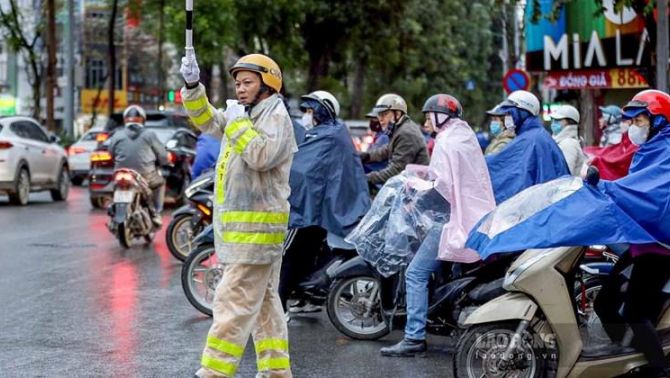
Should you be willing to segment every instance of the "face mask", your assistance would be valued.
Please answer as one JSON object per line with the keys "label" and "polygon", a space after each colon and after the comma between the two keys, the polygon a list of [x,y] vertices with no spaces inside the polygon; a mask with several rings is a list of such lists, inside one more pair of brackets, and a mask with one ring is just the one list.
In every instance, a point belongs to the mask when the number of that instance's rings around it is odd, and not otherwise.
{"label": "face mask", "polygon": [[628,134],[632,143],[639,146],[646,142],[648,137],[649,131],[649,127],[642,127],[635,125],[630,125]]}
{"label": "face mask", "polygon": [[498,136],[502,131],[502,126],[500,122],[498,121],[492,121],[490,124],[490,129],[491,133],[495,136]]}
{"label": "face mask", "polygon": [[551,128],[553,135],[556,135],[560,133],[562,129],[562,126],[560,122],[555,120],[551,123]]}
{"label": "face mask", "polygon": [[304,113],[301,119],[301,122],[305,128],[310,129],[314,126],[313,123],[313,117],[311,113]]}
{"label": "face mask", "polygon": [[514,129],[515,127],[515,125],[512,117],[508,115],[509,116],[505,116],[504,121],[504,125],[506,129]]}

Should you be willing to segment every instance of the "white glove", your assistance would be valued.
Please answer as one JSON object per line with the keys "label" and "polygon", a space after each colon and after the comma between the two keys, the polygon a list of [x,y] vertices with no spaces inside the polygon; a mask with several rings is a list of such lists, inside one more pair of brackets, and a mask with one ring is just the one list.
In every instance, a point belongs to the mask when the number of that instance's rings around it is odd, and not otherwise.
{"label": "white glove", "polygon": [[241,105],[237,100],[232,100],[228,99],[230,100],[226,100],[226,108],[223,114],[227,121],[226,126],[238,119],[246,116],[245,106]]}
{"label": "white glove", "polygon": [[199,77],[200,71],[197,62],[194,50],[191,46],[185,50],[186,56],[182,57],[180,71],[184,79],[187,84],[194,84],[199,82],[200,76]]}

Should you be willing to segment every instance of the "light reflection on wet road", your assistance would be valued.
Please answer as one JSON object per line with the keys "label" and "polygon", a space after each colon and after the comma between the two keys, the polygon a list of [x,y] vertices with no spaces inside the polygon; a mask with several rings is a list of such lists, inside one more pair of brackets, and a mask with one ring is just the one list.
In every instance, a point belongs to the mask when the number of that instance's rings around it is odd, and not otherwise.
{"label": "light reflection on wet road", "polygon": [[[185,299],[180,282],[181,263],[169,255],[162,231],[149,246],[139,242],[125,251],[107,230],[105,212],[91,209],[86,188],[73,188],[67,203],[53,203],[46,193],[31,194],[31,204],[25,207],[10,206],[6,197],[0,196],[0,377],[62,376],[67,377],[110,376],[121,377],[191,377],[198,367],[200,355],[211,319],[198,313]],[[386,359],[379,356],[378,349],[399,339],[402,335],[397,332],[381,341],[373,342],[353,341],[339,334],[330,324],[324,313],[294,319],[289,327],[293,369],[295,377],[379,377],[382,371],[385,377],[443,377],[451,375],[451,358],[441,350],[447,342],[442,338],[433,338],[428,359]],[[253,377],[255,370],[253,348],[249,347],[239,370],[239,377]]]}

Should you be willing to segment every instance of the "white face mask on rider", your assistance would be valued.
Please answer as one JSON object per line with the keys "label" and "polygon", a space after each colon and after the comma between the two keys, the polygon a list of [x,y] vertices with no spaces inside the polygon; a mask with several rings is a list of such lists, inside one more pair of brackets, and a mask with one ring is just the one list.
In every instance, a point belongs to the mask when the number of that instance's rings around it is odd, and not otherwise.
{"label": "white face mask on rider", "polygon": [[645,126],[631,125],[628,131],[628,135],[632,143],[639,146],[646,142],[649,134],[649,127]]}
{"label": "white face mask on rider", "polygon": [[301,122],[305,128],[309,130],[310,129],[314,126],[313,123],[313,116],[311,112],[307,112],[305,113],[304,113],[301,119]]}
{"label": "white face mask on rider", "polygon": [[506,115],[504,118],[504,123],[505,129],[509,129],[514,130],[516,126],[515,126],[513,118],[509,115]]}

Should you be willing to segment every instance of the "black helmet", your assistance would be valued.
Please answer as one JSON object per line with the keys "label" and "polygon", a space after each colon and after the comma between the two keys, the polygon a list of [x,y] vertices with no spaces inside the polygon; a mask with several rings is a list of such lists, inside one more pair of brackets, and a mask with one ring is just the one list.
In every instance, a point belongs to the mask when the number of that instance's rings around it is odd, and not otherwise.
{"label": "black helmet", "polygon": [[427,99],[423,107],[422,112],[425,113],[430,112],[447,114],[451,118],[462,118],[463,112],[462,107],[459,101],[454,97],[450,95],[446,94],[436,94]]}

